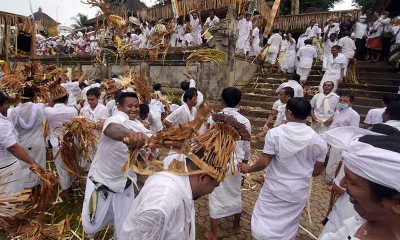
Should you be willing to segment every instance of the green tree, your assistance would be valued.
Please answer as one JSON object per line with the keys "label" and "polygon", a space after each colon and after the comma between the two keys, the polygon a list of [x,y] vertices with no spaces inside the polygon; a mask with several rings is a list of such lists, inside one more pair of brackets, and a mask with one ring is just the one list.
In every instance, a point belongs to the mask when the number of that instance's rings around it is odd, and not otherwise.
{"label": "green tree", "polygon": [[373,6],[376,0],[353,0],[353,5],[355,5],[357,7],[361,7],[364,12],[368,10],[372,9]]}
{"label": "green tree", "polygon": [[[299,3],[299,7],[300,13],[305,13],[320,12],[327,11],[331,8],[333,8],[334,4],[339,2],[342,0],[300,0]],[[279,14],[282,15],[290,15],[291,11],[291,4],[292,0],[282,0],[279,9]]]}
{"label": "green tree", "polygon": [[81,13],[78,13],[76,16],[71,18],[74,22],[74,24],[70,25],[75,29],[77,29],[85,27],[85,24],[88,20],[88,16]]}

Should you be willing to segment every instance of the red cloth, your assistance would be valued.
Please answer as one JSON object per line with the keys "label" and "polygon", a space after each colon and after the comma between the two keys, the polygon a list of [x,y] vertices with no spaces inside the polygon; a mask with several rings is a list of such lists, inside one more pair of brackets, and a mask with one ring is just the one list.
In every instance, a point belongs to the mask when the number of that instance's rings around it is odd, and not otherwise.
{"label": "red cloth", "polygon": [[374,38],[368,38],[366,43],[366,47],[369,49],[376,50],[382,50],[382,42],[381,37],[376,37]]}

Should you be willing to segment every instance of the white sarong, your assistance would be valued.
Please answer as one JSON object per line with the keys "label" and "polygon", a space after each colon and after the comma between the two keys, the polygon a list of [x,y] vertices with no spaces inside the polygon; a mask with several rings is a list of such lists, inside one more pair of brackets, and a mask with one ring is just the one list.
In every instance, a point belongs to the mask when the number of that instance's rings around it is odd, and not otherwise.
{"label": "white sarong", "polygon": [[97,206],[96,210],[95,219],[93,223],[91,223],[89,215],[89,204],[92,193],[95,189],[95,184],[89,179],[87,179],[85,194],[82,211],[82,222],[83,228],[86,234],[90,237],[94,237],[96,233],[102,230],[102,228],[108,225],[113,225],[114,229],[114,239],[119,240],[120,231],[125,220],[128,215],[130,207],[133,202],[135,198],[133,187],[133,184],[121,192],[114,193],[109,191],[106,199],[104,199],[100,192],[97,201]]}
{"label": "white sarong", "polygon": [[209,201],[210,217],[216,219],[234,215],[242,212],[241,186],[242,174],[237,172],[233,176],[230,170],[228,170],[227,177],[209,196]]}
{"label": "white sarong", "polygon": [[296,71],[296,73],[300,75],[300,79],[302,82],[306,82],[311,71],[311,68],[304,68],[298,67]]}
{"label": "white sarong", "polygon": [[335,177],[336,170],[338,166],[339,163],[342,159],[341,151],[339,149],[332,146],[330,150],[329,158],[328,163],[326,169],[326,180],[327,182],[331,182]]}
{"label": "white sarong", "polygon": [[1,175],[0,184],[2,185],[1,188],[1,195],[5,196],[13,193],[17,193],[23,190],[23,181],[22,168],[21,168],[19,160],[18,161],[15,157],[15,162],[12,164],[1,169],[0,168]]}
{"label": "white sarong", "polygon": [[[64,165],[61,159],[61,153],[59,153],[59,147],[53,147],[52,152],[53,150],[53,155],[55,164],[57,169],[57,172],[59,176],[59,180],[60,184],[62,190],[66,190],[70,188],[76,177],[76,176],[69,173],[67,169],[65,169]],[[56,158],[56,156],[57,152],[58,154]]]}
{"label": "white sarong", "polygon": [[279,198],[270,192],[267,188],[265,183],[261,190],[252,214],[251,225],[252,236],[258,240],[291,240],[295,239],[298,229],[302,212],[306,204],[306,199],[299,202],[289,202]]}

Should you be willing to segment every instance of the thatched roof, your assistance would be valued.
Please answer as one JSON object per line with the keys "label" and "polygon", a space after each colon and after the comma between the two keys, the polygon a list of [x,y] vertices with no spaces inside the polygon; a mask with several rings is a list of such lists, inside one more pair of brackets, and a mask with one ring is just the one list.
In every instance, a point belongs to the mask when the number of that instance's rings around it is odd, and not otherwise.
{"label": "thatched roof", "polygon": [[53,19],[45,13],[43,12],[41,7],[39,7],[38,11],[34,13],[33,14],[35,21],[40,20],[44,21],[45,22],[51,23],[55,25],[59,25],[61,23],[59,23]]}

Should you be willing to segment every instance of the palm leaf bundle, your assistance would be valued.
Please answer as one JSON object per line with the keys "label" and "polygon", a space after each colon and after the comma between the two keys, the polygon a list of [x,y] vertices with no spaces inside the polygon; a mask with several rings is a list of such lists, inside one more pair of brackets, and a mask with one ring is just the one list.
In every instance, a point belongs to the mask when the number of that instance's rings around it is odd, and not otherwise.
{"label": "palm leaf bundle", "polygon": [[354,83],[358,84],[357,71],[357,65],[358,63],[356,59],[355,58],[351,58],[349,62],[347,72],[347,81],[350,83]]}
{"label": "palm leaf bundle", "polygon": [[65,167],[71,174],[82,175],[84,174],[84,167],[87,163],[91,163],[92,158],[97,145],[97,138],[93,132],[96,130],[96,124],[83,116],[75,116],[70,123],[64,125],[63,130],[65,132],[62,140],[61,145],[59,152],[61,156],[62,161]]}
{"label": "palm leaf bundle", "polygon": [[197,50],[189,55],[186,66],[188,69],[193,63],[194,62],[205,62],[209,61],[214,63],[219,66],[225,64],[226,64],[227,58],[227,57],[226,53],[222,51],[217,49],[203,48]]}

